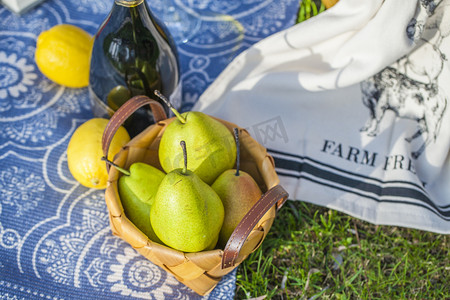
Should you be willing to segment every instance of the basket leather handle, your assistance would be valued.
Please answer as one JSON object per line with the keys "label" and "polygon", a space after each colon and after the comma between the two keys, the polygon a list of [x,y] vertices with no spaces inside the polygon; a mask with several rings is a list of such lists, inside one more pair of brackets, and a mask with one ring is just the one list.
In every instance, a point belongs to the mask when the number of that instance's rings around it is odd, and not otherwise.
{"label": "basket leather handle", "polygon": [[277,211],[281,208],[289,196],[286,190],[280,185],[276,185],[263,194],[261,198],[255,204],[243,218],[231,235],[225,247],[222,259],[222,269],[235,266],[236,260],[243,245],[250,233],[262,217],[276,204]]}
{"label": "basket leather handle", "polygon": [[[162,120],[167,119],[167,116],[162,105],[158,102],[149,98],[148,96],[143,95],[139,95],[131,98],[120,107],[113,115],[107,125],[105,129],[104,133],[102,137],[102,148],[104,156],[106,157],[112,140],[115,134],[118,129],[125,121],[129,117],[138,109],[146,105],[150,105],[155,121],[158,122]],[[109,164],[107,164],[107,168],[109,172]]]}

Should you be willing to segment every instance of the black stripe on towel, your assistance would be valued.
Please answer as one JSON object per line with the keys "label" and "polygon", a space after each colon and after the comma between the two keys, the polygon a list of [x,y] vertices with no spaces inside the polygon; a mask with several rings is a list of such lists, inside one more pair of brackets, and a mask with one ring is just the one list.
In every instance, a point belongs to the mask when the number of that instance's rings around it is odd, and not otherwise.
{"label": "black stripe on towel", "polygon": [[274,150],[268,149],[275,161],[277,172],[280,176],[284,176],[304,179],[325,186],[353,194],[379,202],[399,203],[418,206],[422,207],[432,212],[444,220],[450,220],[450,209],[445,206],[438,206],[430,200],[429,196],[422,186],[411,182],[398,180],[394,181],[383,181],[379,179],[366,176],[340,169],[335,167],[304,156],[295,155]]}

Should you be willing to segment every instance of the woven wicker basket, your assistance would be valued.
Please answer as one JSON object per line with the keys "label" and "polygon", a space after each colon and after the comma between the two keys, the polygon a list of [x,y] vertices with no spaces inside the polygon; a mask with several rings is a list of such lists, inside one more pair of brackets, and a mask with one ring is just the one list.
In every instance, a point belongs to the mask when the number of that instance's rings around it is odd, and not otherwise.
{"label": "woven wicker basket", "polygon": [[[272,157],[266,153],[266,149],[259,144],[243,129],[238,127],[240,131],[241,163],[241,169],[252,175],[265,193],[244,218],[233,233],[224,250],[218,249],[193,253],[184,253],[152,241],[131,223],[125,215],[119,196],[117,183],[120,173],[114,168],[109,168],[109,183],[105,193],[105,198],[109,213],[112,232],[128,243],[150,261],[172,274],[181,282],[199,294],[204,295],[210,292],[217,284],[224,275],[230,272],[242,262],[248,255],[259,247],[271,227],[277,211],[288,197],[287,193],[279,184]],[[144,162],[161,169],[158,158],[158,145],[165,128],[174,118],[167,119],[164,111],[159,103],[144,96],[137,96],[132,98],[127,102],[113,115],[103,135],[103,149],[106,154],[111,140],[119,126],[136,110],[145,105],[150,105],[157,123],[149,127],[130,141],[114,158],[114,162],[122,167],[128,168],[134,162]],[[232,131],[236,125],[218,119]]]}

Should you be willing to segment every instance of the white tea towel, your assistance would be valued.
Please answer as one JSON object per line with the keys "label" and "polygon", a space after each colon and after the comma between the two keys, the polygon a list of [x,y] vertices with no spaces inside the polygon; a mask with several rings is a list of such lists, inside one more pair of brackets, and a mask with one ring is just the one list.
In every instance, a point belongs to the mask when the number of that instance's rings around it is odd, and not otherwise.
{"label": "white tea towel", "polygon": [[236,123],[245,128],[267,148],[274,158],[281,183],[289,191],[291,199],[305,201],[335,209],[374,223],[410,227],[442,233],[450,233],[450,109],[448,105],[450,94],[450,1],[340,0],[335,6],[313,18],[269,37],[256,44],[237,57],[205,92],[193,108]]}

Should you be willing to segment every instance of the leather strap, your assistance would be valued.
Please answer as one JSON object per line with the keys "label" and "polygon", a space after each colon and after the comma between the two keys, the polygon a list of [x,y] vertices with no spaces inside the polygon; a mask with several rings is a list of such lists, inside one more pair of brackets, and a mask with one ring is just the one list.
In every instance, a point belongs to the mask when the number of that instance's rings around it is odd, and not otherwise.
{"label": "leather strap", "polygon": [[[155,121],[158,122],[167,118],[166,114],[162,106],[159,102],[155,101],[144,95],[139,95],[133,97],[123,104],[113,115],[107,125],[105,129],[104,133],[102,137],[102,148],[104,156],[106,157],[112,140],[115,134],[118,129],[125,121],[129,117],[138,109],[146,105],[150,105]],[[109,172],[109,164],[106,164]]]}
{"label": "leather strap", "polygon": [[275,205],[276,205],[278,211],[288,198],[288,194],[282,186],[277,185],[268,190],[243,218],[233,232],[225,247],[222,259],[222,269],[233,267],[240,251],[249,234],[264,215]]}
{"label": "leather strap", "polygon": [[[289,195],[282,186],[276,185],[267,191],[250,210],[244,217],[232,234],[224,250],[222,261],[222,269],[234,266],[238,257],[240,251],[250,233],[254,228],[262,217],[275,205],[277,210],[281,208]],[[104,132],[102,139],[102,147],[104,155],[106,156],[113,136],[118,129],[131,114],[144,105],[150,105],[156,122],[166,119],[166,114],[162,106],[159,102],[152,100],[146,96],[135,96],[129,100],[118,109],[111,118]],[[109,172],[109,165],[107,165]]]}

